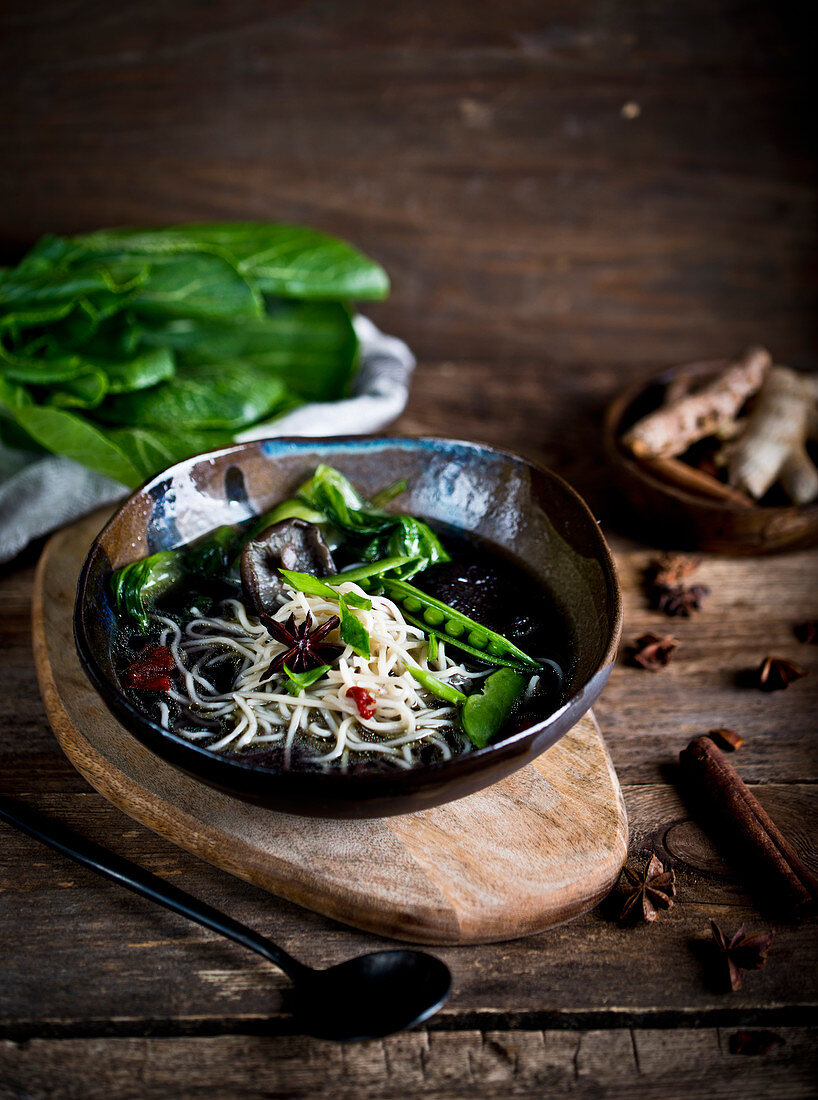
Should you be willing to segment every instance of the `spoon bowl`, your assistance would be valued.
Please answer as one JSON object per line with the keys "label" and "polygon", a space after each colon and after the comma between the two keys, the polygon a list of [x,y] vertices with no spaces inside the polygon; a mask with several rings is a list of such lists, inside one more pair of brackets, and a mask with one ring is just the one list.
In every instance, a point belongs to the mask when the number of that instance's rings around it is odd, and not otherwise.
{"label": "spoon bowl", "polygon": [[312,970],[295,980],[294,1009],[302,1030],[315,1037],[343,1041],[351,1041],[382,1037],[421,1023],[434,1014],[446,1000],[451,990],[451,975],[447,966],[440,960],[423,952],[405,949],[397,949],[366,954],[324,970]]}

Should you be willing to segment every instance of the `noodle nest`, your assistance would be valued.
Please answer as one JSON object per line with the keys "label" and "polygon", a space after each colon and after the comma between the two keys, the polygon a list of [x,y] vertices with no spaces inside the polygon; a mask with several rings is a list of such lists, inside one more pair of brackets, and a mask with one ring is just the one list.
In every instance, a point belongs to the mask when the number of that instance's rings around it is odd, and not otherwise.
{"label": "noodle nest", "polygon": [[[236,598],[223,601],[216,616],[198,614],[183,624],[163,615],[154,615],[161,643],[168,646],[179,672],[178,683],[157,706],[160,725],[215,752],[232,754],[277,749],[282,766],[289,769],[297,752],[299,765],[345,769],[356,762],[376,759],[401,769],[452,758],[472,747],[456,722],[456,709],[429,694],[411,675],[409,668],[426,670],[445,683],[460,685],[487,673],[470,671],[448,657],[442,641],[432,662],[424,632],[405,621],[398,606],[384,596],[371,596],[372,610],[351,610],[370,635],[370,658],[361,657],[348,644],[331,670],[309,687],[290,694],[290,682],[284,671],[265,681],[270,663],[284,649]],[[339,612],[337,602],[288,589],[273,619],[283,623],[292,615],[300,626],[310,613],[315,627]],[[362,689],[374,699],[374,714],[363,718],[351,688]],[[363,595],[361,588],[347,581],[337,590]],[[224,673],[236,670],[229,690],[223,690]],[[329,639],[345,645],[334,630]]]}

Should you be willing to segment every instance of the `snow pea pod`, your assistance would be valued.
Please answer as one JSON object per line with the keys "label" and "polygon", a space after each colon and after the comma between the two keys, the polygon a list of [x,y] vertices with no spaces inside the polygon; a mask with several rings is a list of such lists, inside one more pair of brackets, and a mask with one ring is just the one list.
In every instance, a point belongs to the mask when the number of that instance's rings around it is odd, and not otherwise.
{"label": "snow pea pod", "polygon": [[404,616],[411,623],[489,664],[505,666],[527,670],[537,670],[540,663],[520,649],[508,639],[404,581],[382,577],[379,582],[385,593],[399,605]]}
{"label": "snow pea pod", "polygon": [[461,714],[461,721],[464,731],[475,746],[479,748],[485,747],[506,721],[515,703],[522,693],[526,682],[526,677],[514,669],[506,667],[494,672],[487,678],[482,692],[470,695],[465,701]]}
{"label": "snow pea pod", "polygon": [[418,681],[427,691],[439,698],[454,705],[463,706],[467,701],[467,696],[462,692],[452,686],[440,680],[425,670],[411,667],[407,665],[406,669],[414,679]]}
{"label": "snow pea pod", "polygon": [[321,578],[326,585],[338,585],[345,581],[351,581],[357,583],[365,582],[379,576],[383,573],[400,567],[417,559],[405,555],[391,557],[345,570],[339,573]]}

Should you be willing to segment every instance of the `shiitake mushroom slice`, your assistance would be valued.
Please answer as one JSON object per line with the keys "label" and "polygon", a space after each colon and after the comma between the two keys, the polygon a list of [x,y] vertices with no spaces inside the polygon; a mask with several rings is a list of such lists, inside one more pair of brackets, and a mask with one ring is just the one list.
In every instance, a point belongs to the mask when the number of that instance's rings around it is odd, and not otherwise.
{"label": "shiitake mushroom slice", "polygon": [[240,566],[242,586],[247,606],[257,614],[261,612],[273,613],[279,605],[279,598],[284,592],[285,583],[278,570],[282,568],[322,576],[334,575],[337,571],[331,553],[320,532],[314,524],[298,518],[288,518],[272,525],[247,542],[242,553]]}

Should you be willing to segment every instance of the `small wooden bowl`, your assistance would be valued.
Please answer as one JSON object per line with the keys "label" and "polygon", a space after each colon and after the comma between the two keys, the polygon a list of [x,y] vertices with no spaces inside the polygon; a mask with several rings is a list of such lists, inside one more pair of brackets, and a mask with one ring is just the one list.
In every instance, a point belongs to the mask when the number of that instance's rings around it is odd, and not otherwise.
{"label": "small wooden bowl", "polygon": [[621,393],[608,406],[604,417],[603,443],[618,483],[633,513],[634,525],[648,542],[680,548],[698,548],[738,556],[772,553],[809,547],[818,543],[818,502],[802,505],[744,507],[712,499],[662,480],[634,458],[621,442],[622,434],[636,421],[659,406],[668,384],[682,378],[703,381],[727,365],[722,359],[702,361],[669,368]]}

